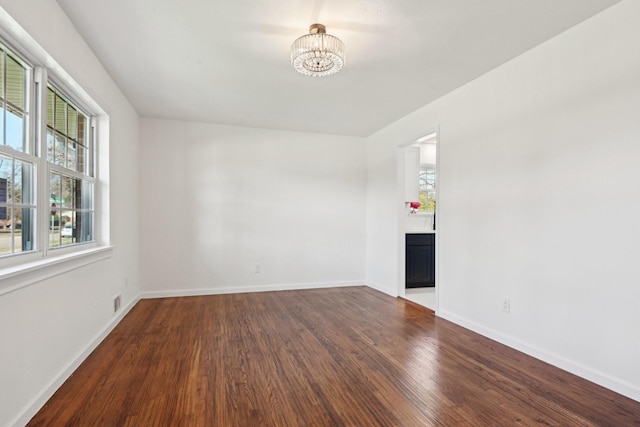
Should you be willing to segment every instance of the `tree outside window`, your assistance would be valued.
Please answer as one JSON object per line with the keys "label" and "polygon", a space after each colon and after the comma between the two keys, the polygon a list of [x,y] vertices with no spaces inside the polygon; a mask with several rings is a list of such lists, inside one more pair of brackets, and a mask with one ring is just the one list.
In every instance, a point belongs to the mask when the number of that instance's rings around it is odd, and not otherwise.
{"label": "tree outside window", "polygon": [[436,173],[435,169],[421,167],[419,174],[419,196],[420,206],[418,209],[419,212],[435,212],[436,198]]}

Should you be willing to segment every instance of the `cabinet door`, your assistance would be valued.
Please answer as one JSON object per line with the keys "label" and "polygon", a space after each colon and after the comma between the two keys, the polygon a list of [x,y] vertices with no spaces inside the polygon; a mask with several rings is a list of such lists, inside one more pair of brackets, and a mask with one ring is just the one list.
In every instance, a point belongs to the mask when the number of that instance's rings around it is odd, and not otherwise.
{"label": "cabinet door", "polygon": [[435,287],[435,246],[434,235],[424,235],[420,236],[416,235],[407,236],[406,257],[406,288],[431,287]]}
{"label": "cabinet door", "polygon": [[424,272],[424,283],[423,281],[425,287],[435,287],[435,244],[433,244],[425,247],[425,252],[426,264]]}

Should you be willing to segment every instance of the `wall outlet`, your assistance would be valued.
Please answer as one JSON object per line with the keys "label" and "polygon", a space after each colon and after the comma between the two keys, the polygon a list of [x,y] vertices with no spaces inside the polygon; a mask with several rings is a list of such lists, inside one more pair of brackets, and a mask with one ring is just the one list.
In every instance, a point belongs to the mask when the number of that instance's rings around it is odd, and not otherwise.
{"label": "wall outlet", "polygon": [[510,298],[508,297],[503,297],[502,306],[502,311],[506,313],[510,313]]}
{"label": "wall outlet", "polygon": [[113,303],[113,312],[114,314],[117,313],[120,308],[121,304],[121,295],[118,295],[114,298]]}
{"label": "wall outlet", "polygon": [[254,271],[254,273],[261,273],[261,264],[255,264]]}

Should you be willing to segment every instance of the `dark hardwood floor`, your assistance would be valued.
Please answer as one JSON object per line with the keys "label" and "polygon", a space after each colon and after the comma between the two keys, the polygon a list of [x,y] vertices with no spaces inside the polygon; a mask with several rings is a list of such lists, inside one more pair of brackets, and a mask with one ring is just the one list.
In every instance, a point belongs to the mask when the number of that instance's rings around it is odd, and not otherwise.
{"label": "dark hardwood floor", "polygon": [[624,397],[471,332],[434,316],[432,311],[364,287],[141,300],[126,317],[33,418],[29,426],[413,426],[503,426],[524,425],[579,426],[640,426],[640,403]]}

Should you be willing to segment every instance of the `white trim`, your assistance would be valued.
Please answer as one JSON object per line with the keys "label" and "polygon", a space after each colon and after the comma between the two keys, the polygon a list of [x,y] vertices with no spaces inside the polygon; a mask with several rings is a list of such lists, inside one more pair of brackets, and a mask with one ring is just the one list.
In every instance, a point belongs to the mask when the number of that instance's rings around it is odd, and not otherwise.
{"label": "white trim", "polygon": [[392,297],[396,298],[399,296],[397,292],[395,293],[375,282],[370,281],[366,281],[365,285],[371,288],[386,294]]}
{"label": "white trim", "polygon": [[[436,144],[437,140],[437,135],[438,131],[437,130],[425,136],[418,138],[415,142],[415,143],[420,144]],[[433,141],[430,140],[435,140]]]}
{"label": "white trim", "polygon": [[218,288],[205,288],[197,289],[175,290],[151,291],[141,293],[141,299],[176,297],[210,295],[241,293],[278,291],[328,288],[365,286],[364,281],[343,281],[339,282],[324,282],[289,284],[278,284],[240,287],[226,286]]}
{"label": "white trim", "polygon": [[120,309],[120,312],[107,324],[103,330],[98,333],[96,337],[92,340],[71,360],[66,364],[60,372],[42,391],[39,395],[34,398],[9,425],[15,427],[26,425],[36,413],[40,410],[59,388],[97,347],[103,341],[138,302],[140,298],[135,298],[125,307]]}
{"label": "white trim", "polygon": [[622,379],[616,378],[569,359],[563,357],[527,343],[457,315],[443,310],[437,310],[435,315],[470,330],[540,360],[606,388],[632,399],[640,402],[640,389]]}
{"label": "white trim", "polygon": [[431,211],[416,211],[415,213],[411,213],[408,215],[423,216],[433,216],[435,212]]}
{"label": "white trim", "polygon": [[47,279],[111,257],[113,249],[113,246],[103,246],[80,251],[76,251],[66,254],[58,256],[53,256],[36,261],[0,269],[0,295],[6,294],[42,281]]}

